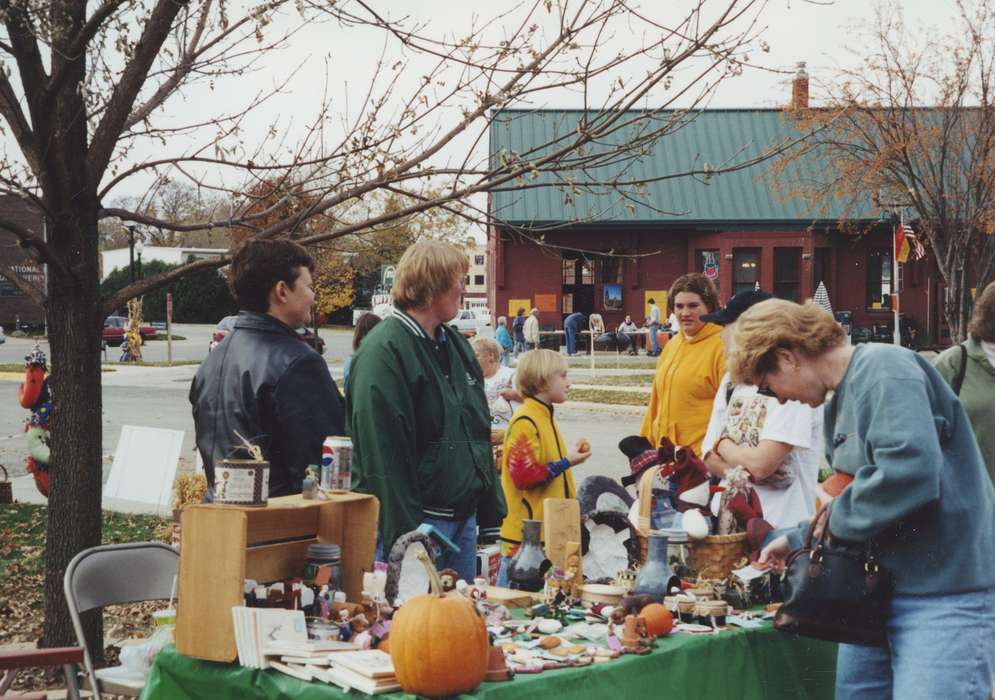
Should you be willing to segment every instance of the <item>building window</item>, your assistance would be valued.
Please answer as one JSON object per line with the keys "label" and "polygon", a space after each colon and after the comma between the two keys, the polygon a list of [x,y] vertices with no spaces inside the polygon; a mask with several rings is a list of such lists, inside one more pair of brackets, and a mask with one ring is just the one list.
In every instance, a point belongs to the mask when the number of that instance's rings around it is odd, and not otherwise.
{"label": "building window", "polygon": [[485,280],[484,275],[475,275],[474,278],[474,284],[477,286],[481,286],[485,284]]}
{"label": "building window", "polygon": [[606,256],[601,259],[601,282],[604,284],[623,284],[623,272],[624,262],[622,258],[613,256]]}
{"label": "building window", "polygon": [[760,278],[760,256],[761,250],[757,248],[740,248],[734,249],[733,266],[733,295],[744,291],[754,290]]}
{"label": "building window", "polygon": [[827,247],[815,248],[813,259],[813,275],[812,286],[813,294],[817,290],[820,283],[825,283],[828,291],[831,279],[831,249]]}
{"label": "building window", "polygon": [[474,265],[476,265],[480,266],[485,264],[485,256],[483,255],[475,255],[474,258]]}
{"label": "building window", "polygon": [[801,248],[774,248],[774,269],[773,292],[776,297],[792,301],[798,302],[800,295],[800,266]]}
{"label": "building window", "polygon": [[887,248],[876,248],[867,250],[867,307],[873,309],[890,309],[892,287],[892,252]]}
{"label": "building window", "polygon": [[576,282],[576,259],[562,259],[562,285],[574,285]]}
{"label": "building window", "polygon": [[465,278],[465,285],[468,286],[470,285],[470,276],[468,273]]}
{"label": "building window", "polygon": [[720,257],[719,250],[714,249],[708,250],[698,250],[696,255],[697,261],[697,271],[703,274],[714,282],[717,289],[719,289],[720,283]]}
{"label": "building window", "polygon": [[588,285],[593,284],[593,263],[589,260],[585,259],[580,262],[580,268],[581,284]]}

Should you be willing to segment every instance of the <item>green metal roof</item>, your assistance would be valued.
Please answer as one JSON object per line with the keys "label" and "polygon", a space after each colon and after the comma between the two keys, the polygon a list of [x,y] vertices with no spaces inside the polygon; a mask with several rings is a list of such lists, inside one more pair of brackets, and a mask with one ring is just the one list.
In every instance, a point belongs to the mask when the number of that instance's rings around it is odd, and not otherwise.
{"label": "green metal roof", "polygon": [[[628,197],[609,187],[586,188],[581,183],[595,181],[631,182],[700,168],[707,162],[713,169],[747,162],[766,151],[801,136],[790,115],[779,109],[716,109],[691,113],[630,111],[623,114],[626,125],[601,142],[588,145],[581,157],[603,154],[603,158],[593,166],[564,173],[543,172],[508,182],[492,191],[492,215],[499,220],[518,225],[571,221],[638,224],[661,223],[699,224],[780,222],[807,223],[837,219],[843,213],[839,206],[824,209],[795,198],[787,199],[765,176],[771,166],[769,162],[707,178],[680,177],[647,183],[642,196],[632,184],[620,188]],[[556,146],[536,147],[559,139],[566,144],[583,120],[597,119],[600,113],[565,110],[511,110],[497,112],[490,128],[490,153],[492,169],[512,160],[535,160]],[[779,180],[790,183],[808,179],[827,165],[811,154],[791,165]],[[647,134],[671,122],[676,126],[655,142],[647,140]],[[624,158],[608,156],[622,144],[631,150]],[[533,187],[538,183],[557,183],[548,187]],[[568,184],[572,175],[576,186]]]}

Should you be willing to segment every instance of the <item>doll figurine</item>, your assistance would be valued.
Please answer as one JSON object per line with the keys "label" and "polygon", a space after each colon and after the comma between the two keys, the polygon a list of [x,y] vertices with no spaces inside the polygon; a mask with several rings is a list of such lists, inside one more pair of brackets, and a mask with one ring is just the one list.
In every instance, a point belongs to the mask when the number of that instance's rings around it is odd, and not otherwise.
{"label": "doll figurine", "polygon": [[644,619],[635,615],[628,615],[625,617],[623,634],[621,641],[622,645],[628,653],[644,654],[649,653],[650,641]]}

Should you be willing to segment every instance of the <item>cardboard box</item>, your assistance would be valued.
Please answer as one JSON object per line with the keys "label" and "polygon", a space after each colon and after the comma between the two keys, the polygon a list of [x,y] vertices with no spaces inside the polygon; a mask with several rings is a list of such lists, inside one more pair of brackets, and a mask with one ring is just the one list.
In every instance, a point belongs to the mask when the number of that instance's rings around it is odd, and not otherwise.
{"label": "cardboard box", "polygon": [[493,586],[497,584],[497,578],[499,570],[501,557],[499,545],[483,545],[478,547],[477,554],[477,575],[486,578],[489,584]]}
{"label": "cardboard box", "polygon": [[189,507],[183,511],[175,641],[177,650],[184,655],[212,661],[232,662],[237,658],[231,607],[244,604],[244,580],[250,579],[265,583],[301,576],[305,566],[307,545],[317,542],[341,544],[343,585],[349,601],[358,602],[361,596],[363,573],[373,569],[379,503],[375,497],[351,492],[333,495],[328,501],[304,500],[298,495],[270,499],[264,508],[207,504]]}

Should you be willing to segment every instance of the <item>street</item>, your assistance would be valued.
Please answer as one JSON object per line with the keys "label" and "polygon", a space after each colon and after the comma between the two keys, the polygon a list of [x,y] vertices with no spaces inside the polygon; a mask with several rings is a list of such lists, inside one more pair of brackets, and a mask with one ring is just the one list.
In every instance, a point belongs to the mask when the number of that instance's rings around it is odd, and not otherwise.
{"label": "street", "polygon": [[[188,397],[189,383],[198,369],[194,364],[171,367],[136,367],[109,361],[103,376],[103,451],[106,480],[123,424],[184,430],[184,438],[181,461],[191,464],[195,463],[193,422]],[[620,439],[638,432],[642,416],[624,414],[607,405],[602,412],[568,407],[557,408],[556,417],[569,448],[582,436],[591,442],[593,453],[592,459],[574,469],[577,482],[590,475],[623,476],[628,470],[627,461],[616,446]],[[5,375],[0,385],[0,461],[13,476],[24,475],[26,451],[22,425],[29,412],[20,408],[17,398],[18,379],[15,375]],[[212,325],[180,325],[175,331],[188,339],[174,343],[174,361],[199,360],[206,356]],[[326,343],[325,357],[330,363],[330,371],[341,389],[342,360],[351,350],[351,331],[340,329],[323,329],[319,332]],[[34,343],[25,339],[10,338],[0,349],[0,363],[20,363]],[[165,341],[150,341],[142,349],[147,361],[165,361]]]}

